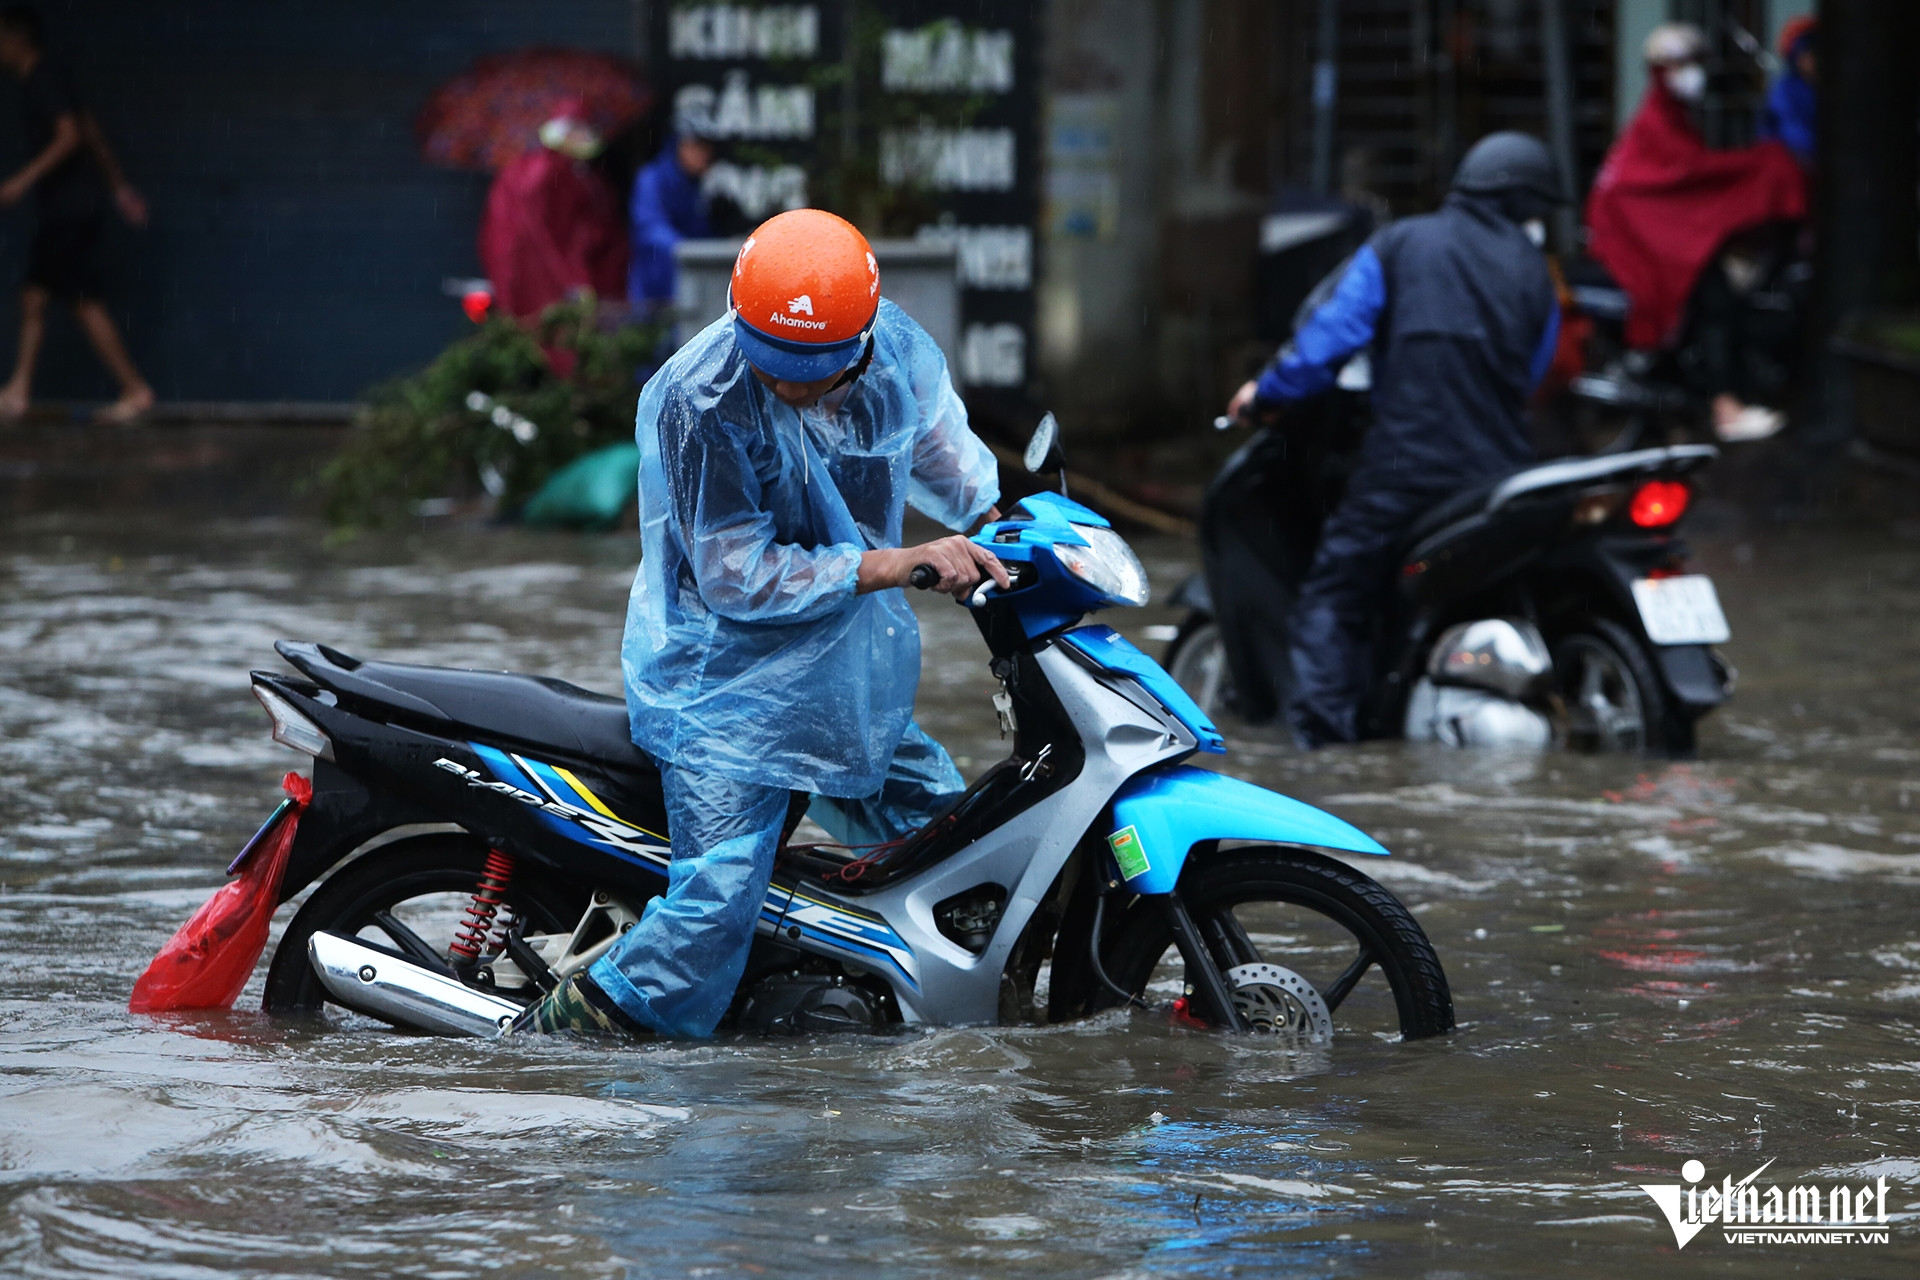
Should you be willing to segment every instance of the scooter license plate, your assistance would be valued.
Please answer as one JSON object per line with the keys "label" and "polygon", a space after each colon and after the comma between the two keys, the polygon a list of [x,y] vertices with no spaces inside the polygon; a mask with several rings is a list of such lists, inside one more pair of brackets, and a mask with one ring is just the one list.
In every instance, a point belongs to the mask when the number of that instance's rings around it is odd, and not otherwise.
{"label": "scooter license plate", "polygon": [[1720,605],[1712,579],[1706,574],[1636,579],[1632,584],[1632,592],[1645,630],[1652,643],[1663,645],[1723,643],[1730,638],[1730,629]]}

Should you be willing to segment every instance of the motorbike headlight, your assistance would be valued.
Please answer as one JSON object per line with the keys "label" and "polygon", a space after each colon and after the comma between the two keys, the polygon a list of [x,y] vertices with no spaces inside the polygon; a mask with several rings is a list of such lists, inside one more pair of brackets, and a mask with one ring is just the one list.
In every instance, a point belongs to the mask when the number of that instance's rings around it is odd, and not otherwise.
{"label": "motorbike headlight", "polygon": [[1089,543],[1085,547],[1054,543],[1053,554],[1069,572],[1122,606],[1143,606],[1149,601],[1149,586],[1145,572],[1140,562],[1123,539],[1111,530],[1076,524],[1073,529]]}

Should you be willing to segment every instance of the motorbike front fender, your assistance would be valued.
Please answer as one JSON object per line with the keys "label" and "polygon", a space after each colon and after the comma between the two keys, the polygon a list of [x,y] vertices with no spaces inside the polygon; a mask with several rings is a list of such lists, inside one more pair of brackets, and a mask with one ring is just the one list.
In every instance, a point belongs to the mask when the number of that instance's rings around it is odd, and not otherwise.
{"label": "motorbike front fender", "polygon": [[1388,850],[1351,824],[1305,803],[1225,775],[1190,766],[1177,765],[1136,775],[1123,785],[1113,802],[1113,829],[1106,839],[1129,891],[1140,894],[1163,894],[1173,891],[1189,853],[1199,843],[1224,840],[1263,841],[1386,857]]}

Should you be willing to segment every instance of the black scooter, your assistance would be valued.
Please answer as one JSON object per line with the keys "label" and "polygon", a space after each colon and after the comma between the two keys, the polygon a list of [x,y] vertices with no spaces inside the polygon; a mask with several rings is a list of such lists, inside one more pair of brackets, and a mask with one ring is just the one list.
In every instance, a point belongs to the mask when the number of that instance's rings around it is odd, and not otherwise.
{"label": "black scooter", "polygon": [[[1710,577],[1687,571],[1687,547],[1677,533],[1697,474],[1718,456],[1711,445],[1681,445],[1543,463],[1460,493],[1426,513],[1410,530],[1378,615],[1373,675],[1361,716],[1363,737],[1437,740],[1461,746],[1548,746],[1685,755],[1693,750],[1696,722],[1730,695],[1734,672],[1714,648],[1730,636]],[[1230,711],[1255,724],[1276,718],[1288,696],[1287,615],[1309,567],[1322,523],[1339,499],[1365,399],[1336,391],[1258,433],[1227,462],[1206,493],[1199,530],[1205,566],[1174,597],[1189,610],[1166,655],[1171,674],[1211,713]]]}
{"label": "black scooter", "polygon": [[[1002,686],[993,703],[1013,750],[916,834],[881,847],[787,845],[778,856],[727,1026],[754,1034],[1067,1020],[1119,1004],[1138,1005],[1164,954],[1178,954],[1195,994],[1175,1010],[1234,1031],[1274,1030],[1328,1046],[1337,1026],[1367,1027],[1391,1014],[1405,1038],[1440,1034],[1454,1025],[1451,998],[1437,954],[1403,904],[1342,857],[1386,856],[1385,848],[1336,817],[1186,761],[1226,750],[1219,732],[1153,661],[1108,627],[1080,623],[1092,610],[1145,604],[1146,571],[1102,516],[1042,490],[975,535],[1008,565],[1011,588],[981,583],[966,601]],[[269,845],[281,862],[268,883],[282,902],[313,886],[281,935],[267,976],[264,1005],[275,1014],[312,1014],[333,1003],[407,1028],[484,1037],[607,951],[665,887],[671,852],[658,764],[632,743],[626,702],[539,677],[362,660],[321,644],[282,642],[275,647],[298,674],[254,671],[253,692],[272,719],[275,739],[314,758],[310,792],[298,782],[235,866]],[[1273,939],[1344,928],[1351,946],[1317,947],[1312,977],[1282,965]],[[1049,416],[1027,457],[1036,472],[1057,459]],[[789,837],[811,797],[797,792],[787,814]],[[1355,1004],[1345,1002],[1376,967],[1387,991],[1370,981]],[[215,948],[244,933],[204,934]],[[180,967],[161,967],[177,990]]]}

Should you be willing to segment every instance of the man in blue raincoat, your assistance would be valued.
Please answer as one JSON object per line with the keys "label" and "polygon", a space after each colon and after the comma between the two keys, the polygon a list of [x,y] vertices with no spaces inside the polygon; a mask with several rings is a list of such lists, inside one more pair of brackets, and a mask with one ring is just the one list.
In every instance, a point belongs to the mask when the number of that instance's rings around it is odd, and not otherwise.
{"label": "man in blue raincoat", "polygon": [[637,416],[643,561],[632,595],[622,656],[634,740],[660,763],[672,851],[668,887],[608,954],[521,1014],[512,1031],[592,1030],[689,1036],[710,1035],[734,998],[795,793],[814,796],[814,818],[847,842],[883,841],[913,832],[964,788],[954,763],[911,719],[919,669],[918,627],[901,591],[918,565],[934,568],[940,589],[962,596],[985,577],[1009,585],[999,560],[961,535],[902,549],[902,521],[907,504],[957,530],[997,517],[998,479],[992,455],[971,431],[938,346],[903,312],[879,296],[879,271],[865,238],[847,222],[817,210],[797,210],[765,222],[742,247],[731,279],[732,311],[696,336],[644,388]]}
{"label": "man in blue raincoat", "polygon": [[707,201],[700,185],[715,156],[712,142],[683,126],[653,160],[636,172],[629,204],[631,236],[627,298],[636,309],[654,309],[674,303],[676,284],[675,246],[683,239],[709,236]]}

